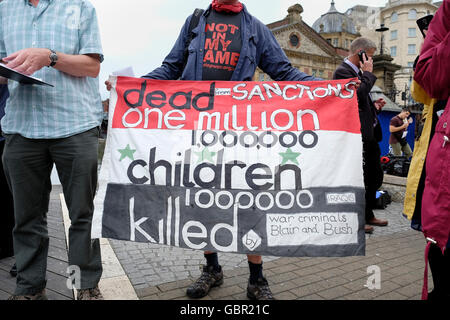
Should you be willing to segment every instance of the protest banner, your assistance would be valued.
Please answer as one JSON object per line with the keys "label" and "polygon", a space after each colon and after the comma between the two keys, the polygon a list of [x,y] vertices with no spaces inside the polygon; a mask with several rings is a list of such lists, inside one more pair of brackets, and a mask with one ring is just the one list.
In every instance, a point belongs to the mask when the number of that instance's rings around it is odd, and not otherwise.
{"label": "protest banner", "polygon": [[362,161],[362,144],[356,92],[348,80],[305,82],[254,82],[166,81],[119,77],[111,77],[112,84],[107,142],[101,172],[91,237],[153,243],[192,249],[278,256],[345,256],[365,254],[364,212],[365,207]]}

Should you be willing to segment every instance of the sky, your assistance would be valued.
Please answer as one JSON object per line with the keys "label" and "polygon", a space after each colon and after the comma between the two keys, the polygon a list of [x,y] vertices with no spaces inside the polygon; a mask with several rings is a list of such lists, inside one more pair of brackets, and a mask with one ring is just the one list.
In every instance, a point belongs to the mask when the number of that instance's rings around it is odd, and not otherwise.
{"label": "sky", "polygon": [[[134,70],[135,76],[139,77],[160,66],[165,57],[171,49],[187,17],[197,8],[206,8],[212,0],[89,0],[96,7],[105,59],[102,65],[100,76],[100,91],[103,99],[108,98],[108,94],[103,84],[112,72],[131,66]],[[288,8],[297,3],[301,4],[304,10],[301,17],[310,27],[323,14],[330,9],[331,0],[241,0],[246,6],[250,13],[266,24],[280,20],[286,17]],[[337,11],[344,13],[348,9],[356,5],[384,6],[388,0],[334,0]]]}

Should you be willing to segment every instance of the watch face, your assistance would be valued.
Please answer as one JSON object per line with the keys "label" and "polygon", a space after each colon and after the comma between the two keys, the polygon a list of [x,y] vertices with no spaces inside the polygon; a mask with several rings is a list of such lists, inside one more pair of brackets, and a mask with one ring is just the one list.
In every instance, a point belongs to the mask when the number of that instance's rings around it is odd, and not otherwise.
{"label": "watch face", "polygon": [[52,62],[56,62],[58,59],[57,54],[53,52],[52,52],[50,56],[50,58]]}

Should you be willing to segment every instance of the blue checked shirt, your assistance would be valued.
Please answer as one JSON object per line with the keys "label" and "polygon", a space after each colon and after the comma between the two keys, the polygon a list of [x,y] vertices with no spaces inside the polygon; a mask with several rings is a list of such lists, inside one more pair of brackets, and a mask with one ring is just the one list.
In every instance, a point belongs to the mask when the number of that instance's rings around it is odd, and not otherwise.
{"label": "blue checked shirt", "polygon": [[[6,113],[1,122],[2,131],[8,134],[18,134],[31,139],[48,139],[65,138],[91,129],[100,125],[103,117],[103,111],[99,89],[98,79],[86,77],[80,78],[74,77],[50,67],[45,67],[32,75],[55,86],[22,85],[14,81],[8,81],[10,96],[5,109]],[[73,55],[90,54],[99,54],[103,60],[102,50],[96,12],[90,2],[85,0],[40,0],[36,8],[31,5],[28,0],[5,0],[0,3],[0,59],[20,50],[28,48],[47,48],[55,51]]]}

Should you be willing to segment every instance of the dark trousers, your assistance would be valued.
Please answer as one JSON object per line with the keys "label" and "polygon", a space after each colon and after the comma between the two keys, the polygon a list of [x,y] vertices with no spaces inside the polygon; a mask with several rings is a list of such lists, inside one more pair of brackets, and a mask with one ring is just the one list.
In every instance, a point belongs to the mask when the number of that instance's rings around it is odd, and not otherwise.
{"label": "dark trousers", "polygon": [[380,159],[381,153],[379,145],[376,141],[363,141],[363,162],[364,182],[366,191],[365,196],[366,203],[365,214],[366,222],[374,217],[373,209],[375,208],[376,200],[376,193],[382,185],[384,176],[384,173],[382,169]]}
{"label": "dark trousers", "polygon": [[435,245],[431,245],[428,258],[433,280],[434,288],[434,292],[435,298],[442,298],[446,296],[448,299],[450,296],[450,239],[443,254],[440,248]]}
{"label": "dark trousers", "polygon": [[[14,217],[13,202],[13,198],[8,185],[4,172],[3,165],[0,160],[0,193],[1,197],[0,212],[0,259],[13,256],[14,255],[13,248],[13,238],[12,233],[14,225]],[[0,142],[0,159],[2,156],[5,142],[4,140]]]}
{"label": "dark trousers", "polygon": [[100,279],[102,272],[99,240],[91,240],[91,226],[94,207],[93,203],[97,182],[98,128],[63,139],[43,140],[27,139],[19,135],[7,135],[3,158],[3,162],[7,179],[13,193],[16,225],[13,232],[15,257],[18,271],[16,295],[36,294],[46,287],[46,274],[49,239],[47,229],[47,216],[51,187],[50,177],[53,164],[55,164],[62,184],[71,222],[71,226],[69,230],[69,265],[78,267],[81,272],[81,276],[79,289],[86,289],[95,287]]}

